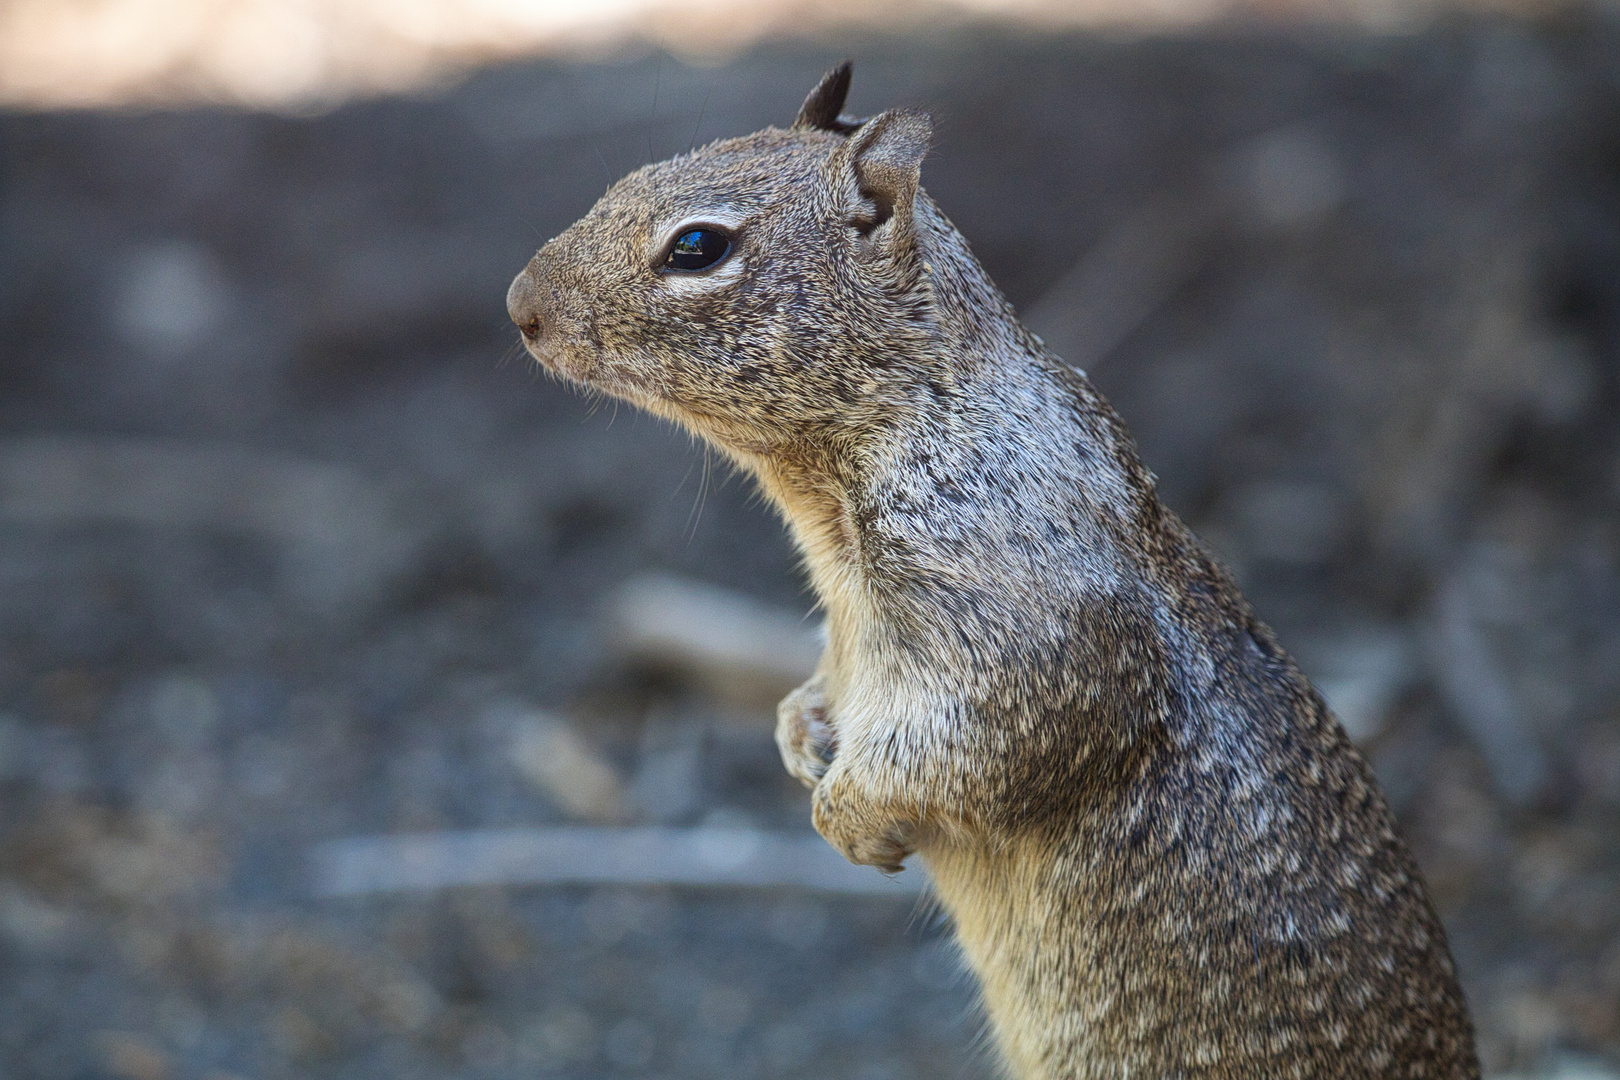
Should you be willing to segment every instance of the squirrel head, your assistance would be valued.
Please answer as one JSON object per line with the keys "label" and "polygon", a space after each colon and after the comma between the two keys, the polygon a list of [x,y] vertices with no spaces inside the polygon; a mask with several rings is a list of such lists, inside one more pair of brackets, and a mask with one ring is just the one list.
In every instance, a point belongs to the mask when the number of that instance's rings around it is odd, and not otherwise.
{"label": "squirrel head", "polygon": [[927,385],[928,344],[933,339],[929,277],[919,227],[920,167],[933,133],[925,113],[896,109],[861,121],[841,114],[851,69],[847,63],[829,73],[806,99],[793,126],[725,140],[634,172],[614,185],[582,219],[545,245],[511,284],[507,305],[532,354],[548,369],[572,381],[626,400],[679,422],[742,456],[767,455],[784,446],[837,442],[841,433],[871,430],[885,411]]}

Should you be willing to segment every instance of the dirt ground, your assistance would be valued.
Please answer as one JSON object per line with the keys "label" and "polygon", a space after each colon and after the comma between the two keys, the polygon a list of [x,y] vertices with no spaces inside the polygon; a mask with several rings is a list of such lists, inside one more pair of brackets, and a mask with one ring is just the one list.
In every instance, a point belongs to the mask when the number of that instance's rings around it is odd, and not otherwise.
{"label": "dirt ground", "polygon": [[910,898],[722,888],[512,886],[321,899],[310,884],[312,846],[351,835],[560,824],[592,816],[512,752],[513,709],[558,717],[626,795],[619,824],[733,822],[807,831],[807,799],[776,762],[768,708],[726,700],[689,672],[637,662],[605,615],[619,586],[647,569],[713,584],[799,614],[809,603],[780,526],[682,434],[547,382],[517,352],[503,293],[528,256],[627,169],[709,139],[786,121],[824,68],[855,57],[854,111],[923,105],[940,121],[923,180],[1030,322],[1114,398],[1170,501],[1219,552],[1367,750],[1424,868],[1462,970],[1490,1074],[1620,1067],[1620,23],[1610,10],[1543,24],[1459,18],[1413,35],[1233,28],[1180,38],[982,32],[762,48],[718,69],[654,55],[491,69],[433,97],[361,102],[309,119],[223,111],[0,115],[0,1078],[558,1077],[907,1080],[990,1077],[973,1003],[937,917]]}

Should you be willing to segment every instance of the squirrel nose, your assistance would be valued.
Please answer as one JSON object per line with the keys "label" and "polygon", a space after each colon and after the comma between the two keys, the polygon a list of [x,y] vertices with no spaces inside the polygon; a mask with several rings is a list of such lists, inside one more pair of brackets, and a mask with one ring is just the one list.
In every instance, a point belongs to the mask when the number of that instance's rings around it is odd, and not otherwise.
{"label": "squirrel nose", "polygon": [[532,342],[538,338],[542,329],[540,290],[533,274],[531,264],[516,276],[509,288],[507,299],[508,314],[526,339]]}

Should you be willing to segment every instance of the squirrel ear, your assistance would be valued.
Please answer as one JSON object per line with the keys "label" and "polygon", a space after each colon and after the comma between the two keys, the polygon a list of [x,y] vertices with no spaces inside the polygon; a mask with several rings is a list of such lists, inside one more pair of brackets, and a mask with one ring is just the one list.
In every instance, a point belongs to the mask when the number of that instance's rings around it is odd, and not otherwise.
{"label": "squirrel ear", "polygon": [[847,60],[823,76],[804,101],[791,128],[801,130],[822,130],[846,135],[857,129],[865,121],[841,116],[851,81],[852,62]]}
{"label": "squirrel ear", "polygon": [[931,142],[933,130],[932,120],[927,113],[905,108],[882,113],[866,122],[845,148],[862,203],[867,203],[860,215],[859,226],[863,232],[870,233],[892,219],[903,229],[910,230],[913,203],[920,183],[920,167]]}

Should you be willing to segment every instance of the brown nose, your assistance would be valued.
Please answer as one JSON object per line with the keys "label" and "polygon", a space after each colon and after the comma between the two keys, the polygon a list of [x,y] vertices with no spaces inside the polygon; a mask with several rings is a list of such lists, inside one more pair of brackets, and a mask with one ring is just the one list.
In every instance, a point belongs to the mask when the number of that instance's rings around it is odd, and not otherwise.
{"label": "brown nose", "polygon": [[540,291],[532,271],[532,263],[515,277],[506,296],[509,315],[526,339],[533,341],[540,335],[542,328]]}

